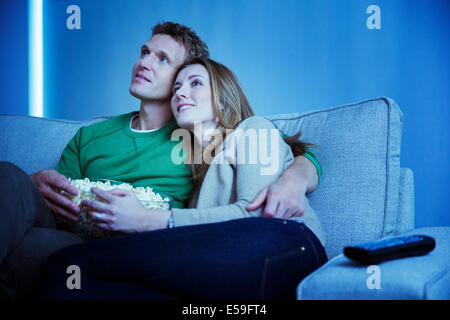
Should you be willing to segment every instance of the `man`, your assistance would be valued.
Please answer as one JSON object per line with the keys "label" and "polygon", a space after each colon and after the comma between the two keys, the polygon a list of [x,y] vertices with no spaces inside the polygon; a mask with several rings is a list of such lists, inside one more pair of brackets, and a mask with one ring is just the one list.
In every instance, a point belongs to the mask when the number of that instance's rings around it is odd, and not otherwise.
{"label": "man", "polygon": [[[77,190],[71,186],[67,177],[107,178],[131,183],[135,186],[152,186],[157,190],[174,197],[173,207],[182,207],[192,188],[190,172],[187,166],[174,164],[170,158],[172,148],[178,143],[170,140],[171,132],[177,127],[170,109],[171,88],[178,66],[195,57],[208,57],[209,53],[206,45],[190,28],[167,22],[154,26],[151,38],[142,46],[140,56],[133,68],[130,93],[141,101],[139,112],[132,112],[80,129],[67,145],[55,170],[43,170],[30,175],[31,180],[18,168],[8,163],[0,163],[0,199],[2,215],[0,223],[2,227],[0,250],[0,289],[6,297],[15,298],[11,275],[11,265],[17,265],[21,255],[32,252],[36,258],[29,268],[34,270],[31,282],[36,283],[40,268],[48,255],[62,247],[82,240],[70,232],[60,231],[50,245],[36,250],[36,242],[44,242],[35,232],[35,227],[56,228],[55,218],[70,224],[78,220],[79,207],[60,194],[60,189],[76,196]],[[309,153],[298,157],[293,164],[276,182],[262,190],[247,209],[255,210],[265,203],[264,216],[284,218],[302,214],[305,209],[305,193],[311,192],[317,187],[320,168],[313,155]]]}

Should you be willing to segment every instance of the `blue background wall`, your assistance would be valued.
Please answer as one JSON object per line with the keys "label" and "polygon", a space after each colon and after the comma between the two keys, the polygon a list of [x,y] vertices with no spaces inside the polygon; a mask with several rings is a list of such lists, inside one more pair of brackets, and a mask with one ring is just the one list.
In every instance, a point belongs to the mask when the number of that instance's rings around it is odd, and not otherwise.
{"label": "blue background wall", "polygon": [[27,1],[23,0],[0,0],[0,43],[1,47],[0,56],[0,96],[2,100],[0,104],[0,113],[7,113],[28,114],[28,40],[27,27],[28,29]]}
{"label": "blue background wall", "polygon": [[[193,27],[209,46],[212,57],[230,67],[239,77],[254,109],[260,115],[305,111],[341,105],[380,96],[387,96],[397,101],[405,116],[401,160],[402,166],[412,168],[415,174],[416,226],[450,225],[449,198],[449,110],[450,0],[285,0],[281,1],[195,0],[184,1],[168,0],[44,0],[44,117],[79,120],[101,115],[115,115],[138,109],[139,102],[128,93],[132,67],[139,54],[141,44],[149,38],[152,26],[162,20],[173,20]],[[0,14],[2,50],[0,64],[2,71],[0,77],[2,102],[0,112],[27,114],[27,33],[26,18],[27,2],[23,0],[2,0]],[[66,26],[67,6],[77,4],[81,10],[81,30],[69,30]],[[377,4],[381,10],[381,30],[369,30],[366,25],[368,5]]]}

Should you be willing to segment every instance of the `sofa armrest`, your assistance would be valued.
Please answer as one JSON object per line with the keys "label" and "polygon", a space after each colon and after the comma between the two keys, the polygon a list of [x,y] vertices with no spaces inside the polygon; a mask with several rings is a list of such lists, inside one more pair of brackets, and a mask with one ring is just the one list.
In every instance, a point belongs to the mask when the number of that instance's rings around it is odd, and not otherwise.
{"label": "sofa armrest", "polygon": [[398,205],[398,209],[396,225],[395,229],[397,234],[402,234],[410,231],[414,229],[415,208],[414,203],[414,178],[412,170],[408,168],[400,168],[400,183]]}
{"label": "sofa armrest", "polygon": [[436,241],[436,248],[426,255],[399,259],[383,262],[373,267],[361,265],[350,260],[341,254],[331,260],[303,280],[297,287],[297,298],[304,300],[323,300],[332,299],[339,300],[360,299],[369,300],[378,299],[382,300],[407,299],[450,299],[450,261],[447,256],[450,251],[450,227],[434,227],[413,230],[404,234],[422,234],[432,236]]}

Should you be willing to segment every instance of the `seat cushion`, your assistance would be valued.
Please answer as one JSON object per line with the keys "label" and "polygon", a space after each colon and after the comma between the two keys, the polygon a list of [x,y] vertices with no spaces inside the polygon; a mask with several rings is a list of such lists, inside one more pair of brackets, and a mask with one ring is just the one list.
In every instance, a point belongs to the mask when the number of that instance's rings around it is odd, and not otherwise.
{"label": "seat cushion", "polygon": [[332,258],[341,252],[344,246],[369,241],[396,234],[399,192],[400,170],[400,150],[403,115],[395,102],[387,98],[378,98],[362,102],[300,114],[290,114],[267,117],[285,134],[292,135],[302,130],[301,140],[318,145],[321,148],[312,148],[323,169],[321,181],[316,191],[309,196],[310,202],[320,219],[327,238],[325,247],[328,257]]}
{"label": "seat cushion", "polygon": [[[436,242],[436,247],[426,255],[397,259],[383,262],[378,264],[379,270],[375,271],[366,266],[353,261],[341,254],[330,261],[304,279],[297,288],[297,298],[305,300],[318,300],[333,299],[338,300],[361,299],[370,300],[374,299],[385,300],[400,299],[404,300],[415,299],[442,299],[446,300],[450,299],[450,262],[449,258],[450,248],[450,227],[431,227],[412,230],[406,234],[421,234],[433,237]],[[379,283],[374,278],[378,276]]]}

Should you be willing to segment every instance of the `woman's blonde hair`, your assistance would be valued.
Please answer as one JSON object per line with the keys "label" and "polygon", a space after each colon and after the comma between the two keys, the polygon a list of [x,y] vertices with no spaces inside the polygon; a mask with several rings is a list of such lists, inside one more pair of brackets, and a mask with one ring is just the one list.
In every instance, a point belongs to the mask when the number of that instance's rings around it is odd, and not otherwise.
{"label": "woman's blonde hair", "polygon": [[[227,67],[215,61],[208,58],[194,58],[194,59],[182,65],[178,70],[177,74],[186,67],[195,64],[199,64],[206,68],[210,78],[210,83],[212,98],[212,106],[218,118],[218,129],[222,134],[222,139],[214,139],[207,148],[216,151],[217,143],[221,143],[226,139],[226,134],[231,131],[226,129],[234,129],[244,120],[254,115],[254,113],[242,88],[235,74]],[[191,154],[190,165],[194,181],[194,188],[188,201],[199,191],[209,165],[203,161],[201,164],[195,164]],[[284,140],[291,148],[295,156],[306,153],[306,147],[312,144],[305,143],[298,140],[301,134],[301,131],[292,137],[285,137]],[[191,139],[192,144],[195,139]]]}

